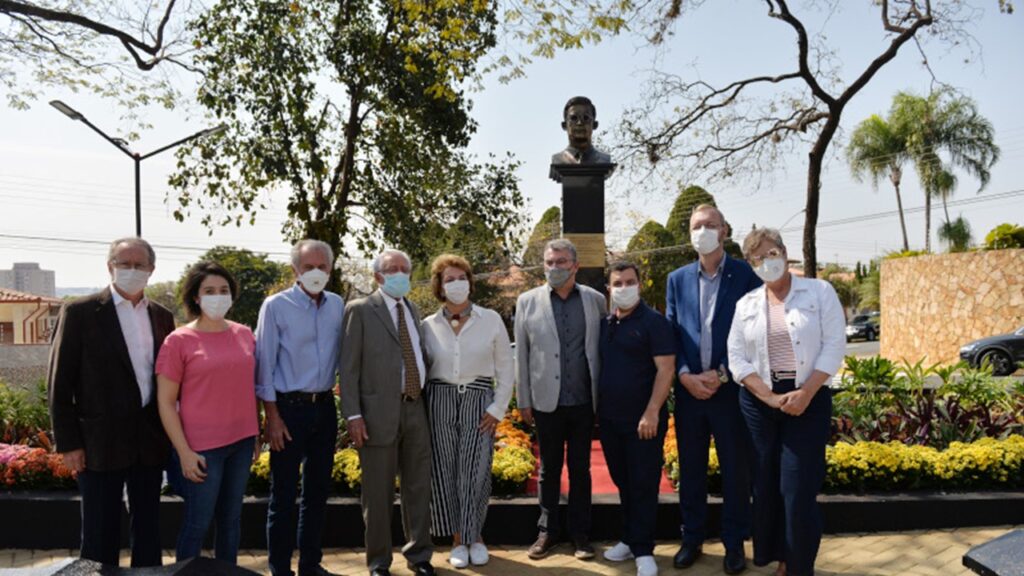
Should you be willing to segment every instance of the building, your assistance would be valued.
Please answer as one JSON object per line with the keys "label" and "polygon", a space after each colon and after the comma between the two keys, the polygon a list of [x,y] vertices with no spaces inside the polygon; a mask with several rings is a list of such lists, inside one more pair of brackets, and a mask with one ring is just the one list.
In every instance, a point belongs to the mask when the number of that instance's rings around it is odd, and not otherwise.
{"label": "building", "polygon": [[52,298],[56,296],[55,281],[55,275],[53,271],[41,269],[39,263],[15,263],[11,270],[0,270],[0,289],[8,289],[31,294],[44,296]]}
{"label": "building", "polygon": [[56,298],[27,293],[0,287],[0,345],[44,344],[48,343],[63,301]]}

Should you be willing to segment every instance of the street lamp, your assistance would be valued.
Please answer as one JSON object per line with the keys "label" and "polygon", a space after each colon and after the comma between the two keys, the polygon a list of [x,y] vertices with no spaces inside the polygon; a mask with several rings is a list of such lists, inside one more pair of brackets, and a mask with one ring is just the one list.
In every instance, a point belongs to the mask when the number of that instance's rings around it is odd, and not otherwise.
{"label": "street lamp", "polygon": [[201,137],[216,134],[225,131],[226,127],[223,123],[215,127],[202,130],[194,134],[152,151],[146,154],[140,154],[131,150],[127,142],[123,139],[109,136],[92,123],[80,113],[61,101],[56,99],[49,104],[74,121],[81,121],[128,156],[133,159],[135,168],[135,204],[136,236],[141,237],[141,182],[140,167],[141,161],[182,144]]}

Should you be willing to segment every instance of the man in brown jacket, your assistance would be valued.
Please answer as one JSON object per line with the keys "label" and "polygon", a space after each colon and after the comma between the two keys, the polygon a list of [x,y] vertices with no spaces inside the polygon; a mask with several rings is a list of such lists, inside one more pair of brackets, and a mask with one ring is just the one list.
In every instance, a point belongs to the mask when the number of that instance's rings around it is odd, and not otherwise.
{"label": "man in brown jacket", "polygon": [[154,268],[155,255],[151,246],[140,238],[124,238],[111,243],[107,265],[113,283],[98,293],[65,304],[58,320],[50,355],[48,382],[51,417],[57,451],[63,455],[64,463],[77,474],[81,497],[82,539],[80,557],[112,565],[118,565],[123,491],[127,484],[130,514],[132,567],[161,565],[158,515],[163,467],[170,447],[158,416],[153,366],[164,338],[175,328],[173,316],[166,308],[145,298],[144,289]]}

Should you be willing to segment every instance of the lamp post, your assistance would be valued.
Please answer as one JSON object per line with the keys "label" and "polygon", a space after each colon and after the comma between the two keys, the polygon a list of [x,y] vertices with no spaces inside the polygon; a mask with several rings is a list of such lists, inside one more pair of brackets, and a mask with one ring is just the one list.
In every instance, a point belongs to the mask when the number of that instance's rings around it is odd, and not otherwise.
{"label": "lamp post", "polygon": [[59,100],[53,100],[49,104],[71,119],[82,122],[128,156],[134,161],[135,187],[135,210],[136,236],[141,237],[141,161],[185,143],[198,138],[223,132],[227,127],[223,124],[203,130],[145,154],[140,154],[131,150],[127,142],[123,139],[109,136],[91,122],[80,113]]}

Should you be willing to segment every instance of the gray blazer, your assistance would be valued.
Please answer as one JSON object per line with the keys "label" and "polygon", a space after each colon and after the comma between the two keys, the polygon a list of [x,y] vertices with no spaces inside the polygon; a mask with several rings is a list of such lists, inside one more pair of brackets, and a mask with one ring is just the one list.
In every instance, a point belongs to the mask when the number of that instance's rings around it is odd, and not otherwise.
{"label": "gray blazer", "polygon": [[[516,347],[517,373],[516,395],[518,407],[550,412],[557,408],[560,390],[560,362],[558,356],[560,344],[550,298],[551,288],[546,284],[521,294],[517,300],[514,324],[514,332]],[[586,325],[585,348],[590,372],[593,402],[595,410],[598,402],[598,386],[600,366],[599,349],[600,321],[607,312],[606,297],[594,289],[578,284],[584,308]]]}
{"label": "gray blazer", "polygon": [[[355,300],[347,305],[344,318],[341,356],[340,389],[343,417],[348,418],[359,414],[363,417],[369,438],[367,444],[373,446],[389,445],[395,441],[398,432],[402,389],[402,352],[397,329],[382,296],[378,290],[366,298]],[[415,320],[414,325],[419,331],[420,316],[416,307],[409,300],[404,300]],[[421,331],[420,337],[421,349],[424,341]]]}

